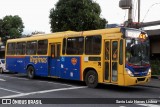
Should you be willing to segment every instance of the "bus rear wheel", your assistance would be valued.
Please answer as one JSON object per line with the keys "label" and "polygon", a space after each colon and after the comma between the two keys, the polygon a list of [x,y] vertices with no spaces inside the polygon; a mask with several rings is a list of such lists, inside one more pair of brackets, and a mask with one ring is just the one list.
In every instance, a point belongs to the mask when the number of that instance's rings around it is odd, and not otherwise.
{"label": "bus rear wheel", "polygon": [[27,74],[28,78],[33,79],[35,76],[35,71],[33,67],[34,66],[29,66],[27,69]]}
{"label": "bus rear wheel", "polygon": [[86,75],[85,78],[85,82],[88,87],[93,88],[97,87],[98,83],[98,78],[97,73],[93,70],[89,70]]}

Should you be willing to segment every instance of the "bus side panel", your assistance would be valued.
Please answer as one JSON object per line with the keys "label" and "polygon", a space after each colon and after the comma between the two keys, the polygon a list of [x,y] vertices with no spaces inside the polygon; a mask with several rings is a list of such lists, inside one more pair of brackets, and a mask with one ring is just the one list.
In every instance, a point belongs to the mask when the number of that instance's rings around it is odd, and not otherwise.
{"label": "bus side panel", "polygon": [[61,57],[61,78],[73,80],[80,80],[81,65],[81,58],[76,56],[77,57]]}
{"label": "bus side panel", "polygon": [[11,72],[16,72],[25,73],[25,57],[21,56],[23,57],[19,56],[21,57],[13,56],[8,56],[10,57],[6,57],[6,69],[10,71]]}
{"label": "bus side panel", "polygon": [[35,70],[35,75],[38,76],[43,76],[47,77],[48,75],[48,57],[46,56],[27,56],[26,59],[26,69],[28,65],[29,66],[33,66]]}
{"label": "bus side panel", "polygon": [[17,58],[11,57],[6,57],[6,69],[10,71],[8,72],[15,72],[16,70],[16,64]]}
{"label": "bus side panel", "polygon": [[15,71],[21,73],[25,73],[26,72],[25,65],[25,61],[26,63],[25,57],[17,57],[16,59],[15,66],[16,64],[15,69]]}

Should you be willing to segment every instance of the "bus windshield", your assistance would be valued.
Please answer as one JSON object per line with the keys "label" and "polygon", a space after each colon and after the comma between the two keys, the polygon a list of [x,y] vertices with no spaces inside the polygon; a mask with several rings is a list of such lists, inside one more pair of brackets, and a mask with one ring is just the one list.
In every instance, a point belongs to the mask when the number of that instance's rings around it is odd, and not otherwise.
{"label": "bus windshield", "polygon": [[130,64],[138,66],[144,66],[149,64],[149,41],[147,40],[143,41],[139,38],[135,38],[129,39],[130,38],[126,39],[126,60],[128,64]]}

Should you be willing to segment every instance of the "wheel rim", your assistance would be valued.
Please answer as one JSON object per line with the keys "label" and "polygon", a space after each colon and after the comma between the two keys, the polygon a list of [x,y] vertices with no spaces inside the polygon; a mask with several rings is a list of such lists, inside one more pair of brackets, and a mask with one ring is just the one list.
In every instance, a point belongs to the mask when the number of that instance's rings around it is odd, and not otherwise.
{"label": "wheel rim", "polygon": [[88,78],[88,82],[89,84],[93,84],[95,81],[95,76],[94,75],[90,75]]}
{"label": "wheel rim", "polygon": [[29,72],[29,76],[32,77],[34,72],[30,67]]}

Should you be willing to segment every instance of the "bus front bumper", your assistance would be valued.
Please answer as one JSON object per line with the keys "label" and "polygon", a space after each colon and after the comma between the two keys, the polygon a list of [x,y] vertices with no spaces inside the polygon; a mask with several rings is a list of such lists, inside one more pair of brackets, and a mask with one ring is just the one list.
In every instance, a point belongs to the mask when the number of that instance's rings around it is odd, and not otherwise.
{"label": "bus front bumper", "polygon": [[144,84],[149,82],[151,78],[151,75],[140,77],[132,77],[128,75],[125,75],[125,81],[124,79],[125,83],[125,86],[135,85]]}

